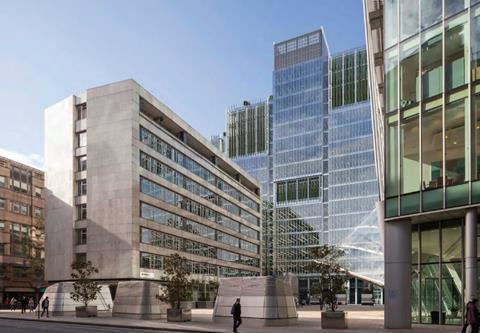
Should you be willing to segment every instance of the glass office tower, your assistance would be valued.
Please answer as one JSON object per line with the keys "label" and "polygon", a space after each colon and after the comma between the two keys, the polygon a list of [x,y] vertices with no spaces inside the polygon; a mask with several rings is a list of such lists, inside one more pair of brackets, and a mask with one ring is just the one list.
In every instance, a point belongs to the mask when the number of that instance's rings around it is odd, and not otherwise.
{"label": "glass office tower", "polygon": [[393,299],[386,299],[386,327],[410,327],[410,322],[461,325],[464,304],[471,296],[477,294],[477,247],[478,225],[477,210],[480,200],[480,8],[479,1],[428,0],[387,0],[383,3],[364,0],[370,67],[380,73],[379,67],[383,66],[384,75],[378,75],[372,89],[378,89],[376,96],[383,99],[383,103],[372,103],[380,112],[374,112],[374,117],[383,118],[384,163],[379,165],[384,171],[386,262],[386,293],[400,296]]}
{"label": "glass office tower", "polygon": [[262,202],[262,214],[263,222],[262,227],[263,253],[262,270],[264,275],[269,275],[274,274],[273,267],[273,223],[272,218],[273,212],[272,185],[272,133],[271,129],[272,117],[272,95],[266,100],[256,102],[244,101],[243,105],[230,108],[227,112],[227,131],[224,139],[226,150],[226,154],[251,176],[257,180],[260,184],[260,191]]}
{"label": "glass office tower", "polygon": [[[330,60],[331,76],[331,106],[328,118],[328,236],[328,243],[340,246],[348,252],[342,264],[350,271],[378,282],[383,282],[383,253],[375,208],[375,203],[378,199],[378,189],[375,172],[370,105],[367,90],[367,60],[365,48],[358,48],[333,55]],[[361,297],[361,293],[364,286],[363,281],[351,279],[350,303],[357,303]],[[378,301],[381,302],[381,296],[378,292]]]}
{"label": "glass office tower", "polygon": [[275,273],[290,272],[300,275],[300,293],[306,293],[312,281],[304,278],[313,275],[307,272],[306,267],[310,261],[310,249],[328,241],[328,125],[328,62],[329,52],[323,29],[316,31],[274,44],[273,99],[273,181],[275,204],[273,218],[275,226],[275,242],[274,247],[275,259],[273,264]]}

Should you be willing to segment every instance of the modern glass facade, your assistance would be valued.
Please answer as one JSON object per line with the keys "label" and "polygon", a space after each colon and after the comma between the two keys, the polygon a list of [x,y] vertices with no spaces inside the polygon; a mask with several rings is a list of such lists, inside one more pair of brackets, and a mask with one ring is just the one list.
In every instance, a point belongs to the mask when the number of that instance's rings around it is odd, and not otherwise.
{"label": "modern glass facade", "polygon": [[477,66],[480,32],[480,6],[469,7],[465,1],[446,1],[442,8],[442,1],[435,1],[436,5],[432,7],[431,1],[396,1],[390,0],[385,2],[385,14],[399,18],[399,28],[389,23],[385,25],[385,77],[385,173],[386,199],[385,214],[387,218],[451,208],[480,202],[479,157],[480,138],[477,125],[480,85],[477,81],[479,71]]}
{"label": "modern glass facade", "polygon": [[478,94],[480,90],[478,63],[480,32],[480,2],[472,0],[386,0],[382,3],[364,0],[370,73],[375,73],[375,85],[371,85],[372,93],[382,100],[372,102],[376,109],[372,110],[378,127],[374,132],[384,139],[384,159],[377,166],[384,170],[385,260],[385,292],[396,297],[386,299],[385,324],[387,328],[408,328],[413,323],[460,325],[464,317],[464,305],[471,296],[478,295],[478,248],[479,158]]}
{"label": "modern glass facade", "polygon": [[[258,131],[258,110],[265,102],[256,103],[244,102],[243,106],[233,108],[227,112],[227,137],[228,155],[261,184],[261,195],[264,202],[263,219],[263,261],[265,274],[296,273],[300,279],[300,292],[305,296],[317,277],[305,270],[311,259],[310,249],[324,243],[340,245],[347,250],[348,255],[344,263],[346,268],[381,283],[383,276],[383,259],[376,213],[374,203],[378,195],[373,154],[371,120],[368,97],[366,52],[364,48],[356,49],[330,56],[322,29],[274,45],[273,99],[270,103],[270,115],[265,131]],[[265,135],[269,150],[256,151],[258,137]],[[363,283],[353,280],[351,302],[360,301],[355,288]]]}
{"label": "modern glass facade", "polygon": [[[310,261],[310,249],[328,241],[328,188],[327,184],[328,166],[328,68],[329,52],[322,29],[289,40],[274,44],[275,64],[273,74],[273,180],[275,203],[273,217],[275,229],[274,256],[274,271],[279,273],[286,272],[296,273],[302,278],[310,274],[305,270]],[[300,281],[301,292],[308,288],[308,282]],[[303,187],[308,187],[307,196],[303,198]],[[317,194],[312,191],[316,186],[320,189]]]}
{"label": "modern glass facade", "polygon": [[272,109],[273,105],[271,96],[268,100],[256,102],[252,102],[244,101],[243,105],[238,107],[234,107],[227,112],[227,130],[226,135],[227,149],[226,154],[260,183],[260,193],[262,201],[262,255],[263,259],[262,264],[262,270],[265,275],[270,275],[274,273],[273,268],[273,222],[272,217],[273,213],[272,170]]}

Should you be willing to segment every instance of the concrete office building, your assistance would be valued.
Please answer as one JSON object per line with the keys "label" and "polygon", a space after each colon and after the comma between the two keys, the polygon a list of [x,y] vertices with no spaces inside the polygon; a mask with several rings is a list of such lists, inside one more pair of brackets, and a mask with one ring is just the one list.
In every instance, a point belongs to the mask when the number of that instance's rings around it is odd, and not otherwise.
{"label": "concrete office building", "polygon": [[385,326],[389,328],[404,328],[416,323],[458,325],[462,323],[465,303],[472,295],[478,295],[478,207],[480,203],[480,96],[479,74],[480,54],[480,6],[477,1],[451,1],[447,0],[399,1],[395,0],[377,1],[364,0],[364,7],[369,64],[371,73],[372,109],[375,127],[378,174],[384,190],[380,197],[384,200],[385,240],[385,289],[386,299]]}
{"label": "concrete office building", "polygon": [[[263,246],[264,274],[275,274],[291,272],[299,275],[300,295],[304,298],[318,278],[304,269],[311,261],[311,248],[323,244],[333,244],[341,246],[348,251],[343,264],[357,276],[350,280],[348,298],[349,303],[360,303],[363,289],[371,286],[370,281],[382,286],[383,274],[383,257],[375,207],[378,194],[374,164],[371,119],[369,108],[366,52],[363,47],[333,55],[329,53],[323,30],[321,29],[274,45],[273,97],[267,101],[248,102],[228,110],[225,141],[228,155],[261,184],[261,194],[264,205]],[[258,118],[258,109],[265,110],[269,105],[269,113]],[[377,302],[382,302],[381,289],[376,289]]]}
{"label": "concrete office building", "polygon": [[188,259],[190,269],[195,278],[204,281],[221,276],[254,276],[260,274],[260,236],[261,230],[259,185],[238,166],[223,155],[195,130],[132,79],[89,89],[81,94],[71,96],[45,110],[45,159],[47,198],[46,205],[46,277],[49,282],[70,280],[71,262],[90,260],[100,270],[95,278],[113,285],[120,281],[142,280],[161,281],[163,258],[177,252]]}
{"label": "concrete office building", "polygon": [[35,301],[45,289],[46,285],[43,272],[44,244],[44,173],[39,170],[0,156],[0,304],[6,307],[13,296],[19,301],[22,296],[33,297]]}

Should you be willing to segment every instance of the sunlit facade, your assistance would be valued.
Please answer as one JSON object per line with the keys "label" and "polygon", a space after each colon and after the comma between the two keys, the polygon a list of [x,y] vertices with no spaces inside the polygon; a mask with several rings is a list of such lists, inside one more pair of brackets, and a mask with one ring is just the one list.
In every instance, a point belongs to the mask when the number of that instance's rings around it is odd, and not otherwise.
{"label": "sunlit facade", "polygon": [[[367,35],[371,68],[378,68],[382,53],[384,76],[378,76],[379,97],[384,99],[384,103],[372,103],[380,107],[382,113],[374,112],[376,119],[384,121],[384,163],[377,166],[384,169],[385,199],[386,293],[401,296],[386,300],[386,327],[409,327],[411,323],[462,324],[464,304],[469,297],[477,294],[477,224],[477,210],[480,200],[480,51],[480,1],[421,0],[387,0],[383,3],[365,0]],[[375,20],[383,16],[383,21]]]}

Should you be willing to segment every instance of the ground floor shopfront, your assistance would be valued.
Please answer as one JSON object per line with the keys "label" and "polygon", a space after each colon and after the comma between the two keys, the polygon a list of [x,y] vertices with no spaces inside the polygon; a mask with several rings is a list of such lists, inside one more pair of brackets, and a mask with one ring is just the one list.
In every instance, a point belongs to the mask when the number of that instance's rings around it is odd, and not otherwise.
{"label": "ground floor shopfront", "polygon": [[460,211],[438,212],[429,216],[418,216],[408,219],[385,222],[385,328],[408,328],[413,323],[424,324],[461,325],[464,317],[466,301],[473,295],[478,297],[477,288],[480,269],[478,269],[480,255],[477,244],[480,226],[476,207]]}

